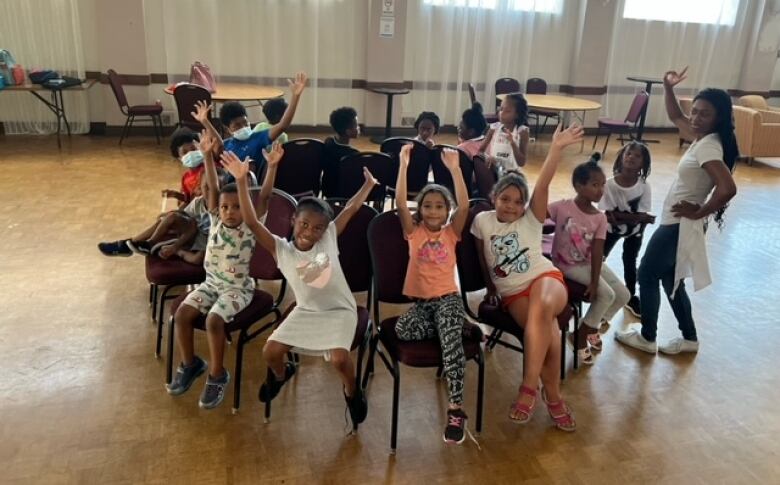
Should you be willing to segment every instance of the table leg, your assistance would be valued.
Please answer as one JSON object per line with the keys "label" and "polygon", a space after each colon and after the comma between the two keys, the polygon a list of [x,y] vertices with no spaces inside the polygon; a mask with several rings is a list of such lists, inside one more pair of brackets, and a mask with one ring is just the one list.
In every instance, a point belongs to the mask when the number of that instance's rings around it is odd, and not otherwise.
{"label": "table leg", "polygon": [[66,127],[69,138],[71,135],[71,131],[67,117],[64,105],[63,91],[61,89],[59,92],[59,103],[60,111]]}
{"label": "table leg", "polygon": [[387,94],[386,120],[386,123],[384,137],[372,137],[371,140],[373,143],[380,144],[386,139],[391,137],[392,110],[393,104],[393,94]]}

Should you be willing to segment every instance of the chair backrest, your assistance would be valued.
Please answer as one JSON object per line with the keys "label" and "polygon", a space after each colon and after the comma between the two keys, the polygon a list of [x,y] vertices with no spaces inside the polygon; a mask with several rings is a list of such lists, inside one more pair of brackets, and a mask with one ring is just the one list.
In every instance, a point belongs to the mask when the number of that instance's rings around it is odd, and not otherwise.
{"label": "chair backrest", "polygon": [[391,179],[388,181],[387,185],[394,188],[396,183],[400,164],[399,155],[403,145],[411,143],[413,146],[410,156],[409,166],[407,170],[407,190],[409,194],[415,194],[421,190],[428,182],[428,177],[430,169],[431,150],[420,141],[404,137],[393,137],[385,140],[380,147],[381,152],[390,155],[393,161],[393,169],[390,175]]}
{"label": "chair backrest", "polygon": [[526,94],[540,94],[542,95],[547,94],[547,84],[545,80],[537,77],[534,77],[527,80],[526,85]]}
{"label": "chair backrest", "polygon": [[[409,257],[408,243],[404,238],[400,220],[395,210],[377,215],[370,224],[368,230],[368,241],[374,278],[374,295],[375,301],[396,304],[409,303],[410,299],[403,295],[403,286],[407,269]],[[378,305],[374,305],[374,310],[378,310]]]}
{"label": "chair backrest", "polygon": [[460,160],[460,168],[467,188],[467,192],[470,196],[472,192],[472,181],[474,173],[474,165],[472,160],[465,151],[454,146],[448,145],[436,145],[431,152],[431,166],[433,173],[435,183],[442,185],[448,188],[454,197],[454,184],[451,175],[441,159],[443,149],[448,148],[458,151]]}
{"label": "chair backrest", "polygon": [[179,122],[180,126],[185,126],[194,130],[201,130],[203,125],[190,114],[194,111],[195,104],[200,101],[204,101],[207,105],[211,105],[212,101],[211,95],[207,89],[195,84],[184,83],[176,86],[173,92],[174,99],[176,103]]}
{"label": "chair backrest", "polygon": [[[371,288],[372,265],[368,241],[368,229],[372,220],[377,216],[377,211],[364,203],[351,219],[338,238],[339,258],[342,269],[348,284],[353,293],[367,291]],[[344,205],[327,200],[333,208],[335,214],[339,214],[343,209]]]}
{"label": "chair backrest", "polygon": [[[520,85],[519,81],[513,78],[506,77],[498,79],[495,83],[495,95],[520,92]],[[500,101],[496,100],[496,109],[501,105]]]}
{"label": "chair backrest", "polygon": [[768,110],[768,106],[765,98],[761,96],[757,95],[746,95],[738,98],[738,105],[758,110]]}
{"label": "chair backrest", "polygon": [[460,283],[461,291],[467,293],[478,291],[486,287],[486,283],[483,278],[476,242],[476,238],[472,235],[470,229],[475,216],[481,212],[493,209],[486,201],[474,201],[471,208],[459,242],[456,246],[456,254],[458,274]]}
{"label": "chair backrest", "polygon": [[481,198],[489,199],[493,188],[498,179],[498,174],[495,166],[489,167],[485,159],[485,155],[478,154],[473,157],[474,178],[475,182],[477,195]]}
{"label": "chair backrest", "polygon": [[322,162],[324,150],[324,142],[314,139],[303,138],[289,141],[283,145],[284,154],[278,168],[275,183],[275,187],[297,197],[308,195],[319,196],[322,171]]}
{"label": "chair backrest", "polygon": [[386,193],[386,186],[392,183],[393,161],[388,154],[376,152],[360,152],[343,157],[339,163],[338,189],[335,197],[349,198],[356,194],[364,183],[363,167],[367,167],[379,183],[368,196],[367,201],[383,201]]}
{"label": "chair backrest", "polygon": [[475,88],[473,84],[472,83],[468,83],[468,89],[470,101],[472,106],[477,102],[477,100]]}
{"label": "chair backrest", "polygon": [[[292,231],[292,220],[297,204],[294,198],[282,191],[274,189],[268,204],[268,208],[265,225],[272,234],[284,238],[288,238]],[[264,280],[279,280],[283,278],[272,255],[257,243],[250,264],[249,273],[252,278]]]}
{"label": "chair backrest", "polygon": [[643,110],[647,104],[649,96],[646,92],[642,90],[636,94],[632,102],[628,113],[625,119],[626,122],[634,123],[638,122],[640,117]]}
{"label": "chair backrest", "polygon": [[109,82],[116,99],[121,111],[126,114],[126,110],[128,106],[127,98],[123,88],[123,84],[121,79],[119,75],[112,69],[108,69],[107,74]]}

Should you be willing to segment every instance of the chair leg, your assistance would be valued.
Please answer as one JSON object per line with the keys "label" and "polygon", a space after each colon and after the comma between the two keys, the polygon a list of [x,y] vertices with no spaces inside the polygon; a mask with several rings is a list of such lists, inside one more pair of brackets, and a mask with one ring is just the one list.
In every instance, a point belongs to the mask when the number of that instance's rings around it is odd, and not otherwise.
{"label": "chair leg", "polygon": [[239,409],[240,404],[241,382],[242,374],[243,354],[246,337],[246,332],[242,330],[238,338],[238,343],[236,353],[236,360],[234,372],[235,375],[234,380],[234,396],[232,412],[233,414],[237,414]]}
{"label": "chair leg", "polygon": [[581,324],[580,321],[581,304],[577,304],[574,314],[573,341],[574,341],[573,350],[573,367],[575,370],[578,369],[578,358],[577,345],[579,341],[579,334],[580,330],[579,328]]}
{"label": "chair leg", "polygon": [[124,125],[120,136],[119,145],[121,145],[129,130],[129,126],[131,118],[130,114],[126,117],[126,121]]}
{"label": "chair leg", "polygon": [[566,368],[565,370],[566,362],[566,340],[567,328],[561,329],[561,354],[560,373],[560,377],[561,381],[565,380],[566,374]]}
{"label": "chair leg", "polygon": [[443,370],[443,365],[439,365],[436,372],[436,377],[437,379],[441,379],[442,378]]}
{"label": "chair leg", "polygon": [[366,346],[366,338],[361,343],[358,348],[357,360],[356,365],[356,377],[355,382],[356,388],[363,389],[361,386],[362,378],[363,362],[365,354]]}
{"label": "chair leg", "polygon": [[[264,414],[264,423],[268,423],[270,421],[271,413],[271,401],[266,401],[265,405]],[[267,369],[266,382],[270,382],[272,371],[270,367]]]}
{"label": "chair leg", "polygon": [[169,320],[168,348],[166,359],[166,383],[171,383],[172,379],[172,372],[174,353],[175,327],[175,320],[173,314]]}
{"label": "chair leg", "polygon": [[498,344],[498,343],[502,336],[504,332],[502,330],[498,329],[494,329],[494,330],[491,334],[491,340],[489,344],[490,351],[492,352]]}
{"label": "chair leg", "polygon": [[378,334],[373,336],[370,342],[369,347],[368,361],[366,371],[363,377],[363,381],[361,386],[363,390],[365,390],[369,379],[374,370],[374,362],[376,350],[378,343]]}
{"label": "chair leg", "polygon": [[157,313],[158,286],[155,284],[150,284],[150,301],[152,309],[151,315],[154,322],[154,318]]}
{"label": "chair leg", "polygon": [[400,368],[397,360],[393,360],[393,377],[394,381],[393,388],[392,418],[391,437],[391,447],[390,454],[395,455],[397,443],[398,419],[399,404],[400,382]]}
{"label": "chair leg", "polygon": [[153,299],[153,286],[151,283],[149,286],[149,305],[151,306]]}
{"label": "chair leg", "polygon": [[158,115],[157,114],[154,118],[156,119],[155,128],[155,133],[158,145],[159,143],[160,145],[160,139],[162,135],[162,121],[160,116]]}
{"label": "chair leg", "polygon": [[482,429],[483,408],[484,394],[484,375],[485,371],[484,366],[484,353],[480,352],[478,363],[479,368],[478,377],[477,414],[476,430],[477,434],[481,433]]}
{"label": "chair leg", "polygon": [[592,150],[596,150],[595,149],[599,136],[600,136],[601,126],[597,127],[597,131],[593,142]]}
{"label": "chair leg", "polygon": [[610,131],[608,131],[606,140],[602,151],[602,155],[604,155],[612,133],[611,129]]}

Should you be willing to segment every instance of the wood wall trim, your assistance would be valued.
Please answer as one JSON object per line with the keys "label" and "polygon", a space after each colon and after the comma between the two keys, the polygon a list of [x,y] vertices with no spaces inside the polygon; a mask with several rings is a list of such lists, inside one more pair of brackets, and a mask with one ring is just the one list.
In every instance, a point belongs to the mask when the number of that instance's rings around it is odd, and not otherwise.
{"label": "wood wall trim", "polygon": [[603,95],[607,93],[607,86],[576,86],[565,84],[559,85],[559,92],[567,94],[578,95],[590,95],[592,96]]}

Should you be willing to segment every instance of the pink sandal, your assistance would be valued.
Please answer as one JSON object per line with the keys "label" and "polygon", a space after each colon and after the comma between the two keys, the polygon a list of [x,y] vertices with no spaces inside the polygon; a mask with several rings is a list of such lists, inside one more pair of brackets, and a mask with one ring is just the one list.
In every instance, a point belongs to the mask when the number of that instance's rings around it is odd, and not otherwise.
{"label": "pink sandal", "polygon": [[571,410],[562,399],[555,402],[550,402],[547,398],[546,392],[542,388],[541,397],[547,407],[548,413],[554,422],[557,428],[563,431],[572,432],[576,430],[576,423]]}
{"label": "pink sandal", "polygon": [[590,346],[592,350],[597,351],[601,351],[603,343],[599,333],[595,333],[587,334],[586,338],[587,342]]}
{"label": "pink sandal", "polygon": [[[523,424],[529,422],[532,416],[536,403],[537,390],[523,385],[518,389],[521,396],[524,394],[532,397],[533,399],[530,405],[525,404],[520,401],[520,395],[517,399],[511,406],[509,418],[516,423]],[[519,418],[513,417],[520,414]]]}

